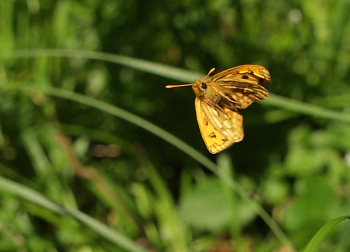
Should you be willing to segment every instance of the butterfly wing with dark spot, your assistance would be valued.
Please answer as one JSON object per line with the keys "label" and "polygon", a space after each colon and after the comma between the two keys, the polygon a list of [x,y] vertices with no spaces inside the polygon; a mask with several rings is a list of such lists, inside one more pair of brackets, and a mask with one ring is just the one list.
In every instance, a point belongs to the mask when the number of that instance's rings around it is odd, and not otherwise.
{"label": "butterfly wing with dark spot", "polygon": [[229,147],[234,143],[242,140],[244,136],[243,127],[243,117],[236,111],[231,110],[227,108],[220,109],[222,108],[215,107],[209,104],[203,99],[196,98],[195,102],[196,112],[197,119],[202,137],[208,149],[213,155]]}
{"label": "butterfly wing with dark spot", "polygon": [[270,75],[267,69],[261,66],[257,65],[242,65],[242,66],[231,68],[217,74],[213,76],[209,81],[216,84],[216,91],[222,95],[227,101],[231,103],[229,107],[235,106],[233,108],[243,109],[249,106],[255,101],[261,100],[266,98],[269,94],[267,89],[263,85],[269,83],[271,79]]}
{"label": "butterfly wing with dark spot", "polygon": [[219,92],[224,94],[223,96],[229,101],[234,103],[236,108],[243,109],[251,105],[254,101],[258,101],[267,98],[269,93],[267,89],[263,86],[249,83],[244,83],[233,81],[220,81],[218,88]]}

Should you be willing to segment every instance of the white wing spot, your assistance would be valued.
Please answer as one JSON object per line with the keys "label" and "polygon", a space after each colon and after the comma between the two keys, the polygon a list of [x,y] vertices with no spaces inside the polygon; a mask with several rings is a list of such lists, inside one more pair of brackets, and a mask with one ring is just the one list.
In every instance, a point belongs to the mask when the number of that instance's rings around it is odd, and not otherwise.
{"label": "white wing spot", "polygon": [[232,127],[232,123],[230,121],[226,120],[223,122],[225,128],[227,128],[231,129]]}
{"label": "white wing spot", "polygon": [[224,127],[223,126],[223,125],[219,119],[220,118],[214,117],[212,117],[212,120],[215,121],[215,125],[220,128]]}

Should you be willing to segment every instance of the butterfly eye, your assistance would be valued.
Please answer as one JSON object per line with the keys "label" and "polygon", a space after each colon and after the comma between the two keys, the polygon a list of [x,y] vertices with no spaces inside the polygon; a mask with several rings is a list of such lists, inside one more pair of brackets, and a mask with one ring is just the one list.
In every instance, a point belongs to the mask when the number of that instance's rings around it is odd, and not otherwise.
{"label": "butterfly eye", "polygon": [[201,88],[206,89],[207,88],[207,84],[203,82],[201,84]]}
{"label": "butterfly eye", "polygon": [[244,75],[243,74],[242,79],[248,79],[250,78],[246,75]]}

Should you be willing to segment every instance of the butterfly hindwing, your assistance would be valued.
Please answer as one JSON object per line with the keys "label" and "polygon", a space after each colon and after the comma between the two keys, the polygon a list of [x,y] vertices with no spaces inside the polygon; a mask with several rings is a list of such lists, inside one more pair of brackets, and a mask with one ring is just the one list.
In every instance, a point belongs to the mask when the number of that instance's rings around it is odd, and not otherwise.
{"label": "butterfly hindwing", "polygon": [[197,98],[196,97],[195,104],[197,119],[202,137],[208,149],[213,155],[229,147],[234,143],[242,140],[244,135],[243,130],[243,117],[236,111],[231,110],[226,108],[219,109],[210,105],[204,100]]}

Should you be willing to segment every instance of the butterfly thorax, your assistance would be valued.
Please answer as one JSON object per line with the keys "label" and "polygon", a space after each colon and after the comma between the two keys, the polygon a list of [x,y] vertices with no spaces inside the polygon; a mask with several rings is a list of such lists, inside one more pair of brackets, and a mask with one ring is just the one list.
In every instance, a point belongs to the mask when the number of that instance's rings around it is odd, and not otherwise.
{"label": "butterfly thorax", "polygon": [[197,98],[206,100],[207,103],[214,105],[218,105],[220,101],[221,101],[223,97],[215,88],[211,82],[210,84],[210,80],[209,78],[205,78],[202,80],[198,80],[194,83],[192,87],[197,97]]}

